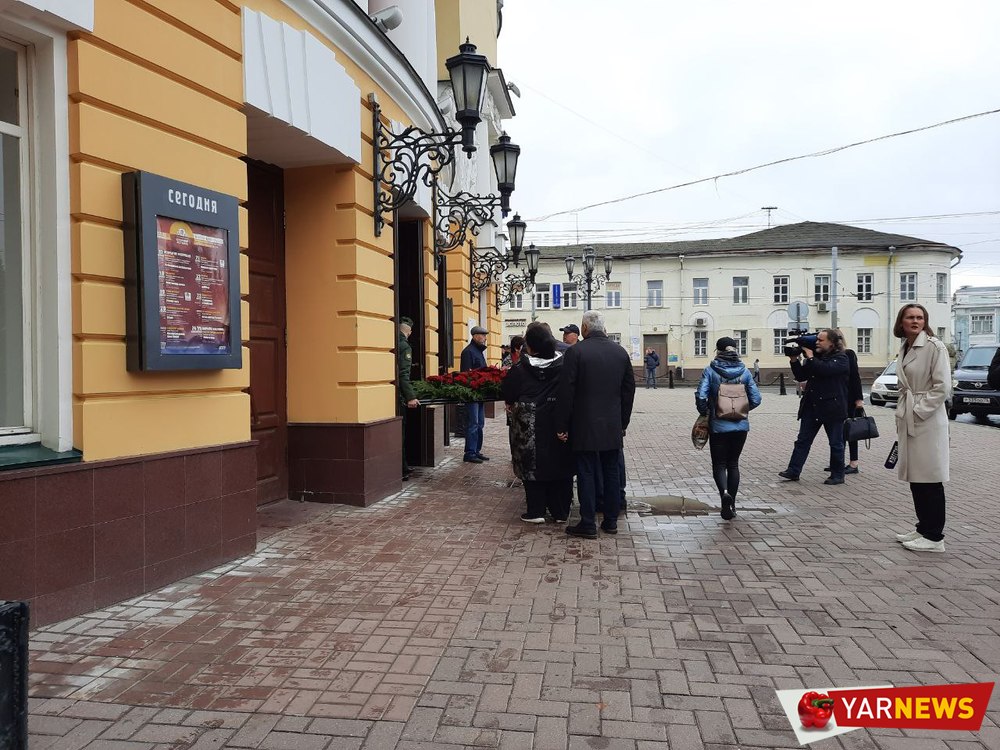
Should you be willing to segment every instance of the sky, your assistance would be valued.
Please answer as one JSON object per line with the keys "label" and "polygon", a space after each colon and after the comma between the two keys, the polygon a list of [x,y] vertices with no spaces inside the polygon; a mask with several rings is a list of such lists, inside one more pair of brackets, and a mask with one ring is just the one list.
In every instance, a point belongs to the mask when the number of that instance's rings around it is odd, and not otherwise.
{"label": "sky", "polygon": [[811,221],[843,223],[950,244],[963,249],[963,259],[953,272],[953,289],[965,285],[1000,285],[1000,112],[828,154],[580,211],[585,206],[1000,108],[1000,1],[962,0],[947,4],[920,0],[762,1],[732,0],[608,2],[601,0],[505,0],[498,54],[499,67],[521,92],[506,131],[522,149],[512,206],[528,223],[525,241],[541,246],[575,243],[662,241],[735,236],[767,228],[769,205],[772,225]]}

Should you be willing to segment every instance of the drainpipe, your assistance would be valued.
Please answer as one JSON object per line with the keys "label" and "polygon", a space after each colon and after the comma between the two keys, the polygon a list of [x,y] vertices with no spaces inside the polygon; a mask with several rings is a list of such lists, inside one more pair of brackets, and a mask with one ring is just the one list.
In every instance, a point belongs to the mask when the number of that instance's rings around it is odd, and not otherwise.
{"label": "drainpipe", "polygon": [[[681,254],[679,255],[680,269],[680,275],[679,282],[680,296],[679,313],[680,317],[679,336],[680,344],[679,367],[683,373],[685,361],[684,335],[685,329],[684,318],[684,306],[686,295],[683,283],[684,262],[685,256]],[[669,360],[669,350],[668,352],[668,362]]]}
{"label": "drainpipe", "polygon": [[892,300],[892,267],[895,250],[895,246],[888,246],[887,276],[886,287],[887,311],[887,362],[891,362],[893,357],[893,334],[892,327],[894,323],[894,318],[892,312],[893,305]]}
{"label": "drainpipe", "polygon": [[831,328],[838,329],[837,285],[838,281],[838,247],[834,245],[831,249],[831,287],[830,291],[831,297]]}

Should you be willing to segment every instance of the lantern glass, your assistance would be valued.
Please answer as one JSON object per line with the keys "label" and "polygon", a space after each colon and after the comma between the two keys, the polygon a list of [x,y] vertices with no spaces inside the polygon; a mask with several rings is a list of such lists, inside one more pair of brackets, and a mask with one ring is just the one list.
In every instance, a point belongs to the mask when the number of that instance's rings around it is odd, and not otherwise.
{"label": "lantern glass", "polygon": [[568,278],[572,280],[575,267],[575,258],[572,256],[567,256],[565,259],[565,265]]}
{"label": "lantern glass", "polygon": [[525,254],[529,273],[533,274],[537,273],[540,252],[533,243],[531,244]]}
{"label": "lantern glass", "polygon": [[497,144],[493,145],[490,150],[495,172],[500,189],[508,188],[513,191],[516,178],[517,165],[520,152],[520,147],[512,143],[508,135],[504,132],[498,140]]}
{"label": "lantern glass", "polygon": [[481,120],[481,113],[484,100],[490,66],[486,57],[476,53],[476,46],[467,39],[460,47],[460,53],[446,60],[456,105],[455,119],[462,125],[462,139],[463,149],[470,156],[476,149],[474,140],[476,127]]}
{"label": "lantern glass", "polygon": [[587,274],[592,274],[595,267],[596,258],[592,248],[589,247],[585,249],[583,258],[585,270]]}
{"label": "lantern glass", "polygon": [[608,255],[604,257],[604,261],[605,277],[610,278],[612,272],[613,260],[612,256]]}
{"label": "lantern glass", "polygon": [[514,218],[507,224],[510,236],[510,243],[512,247],[519,251],[523,245],[523,241],[526,228],[526,223],[520,219],[519,214],[515,214]]}

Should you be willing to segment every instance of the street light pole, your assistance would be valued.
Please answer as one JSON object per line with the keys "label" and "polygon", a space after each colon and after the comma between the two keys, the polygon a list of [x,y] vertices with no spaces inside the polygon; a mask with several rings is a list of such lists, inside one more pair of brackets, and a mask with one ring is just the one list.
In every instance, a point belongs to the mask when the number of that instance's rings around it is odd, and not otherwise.
{"label": "street light pole", "polygon": [[584,286],[586,304],[585,309],[589,312],[592,308],[592,300],[593,292],[599,289],[604,283],[610,279],[614,259],[609,255],[604,257],[604,275],[594,275],[596,257],[592,247],[588,246],[584,250],[583,258],[584,266],[584,273],[574,276],[574,272],[576,260],[573,256],[566,256],[565,263],[568,279]]}

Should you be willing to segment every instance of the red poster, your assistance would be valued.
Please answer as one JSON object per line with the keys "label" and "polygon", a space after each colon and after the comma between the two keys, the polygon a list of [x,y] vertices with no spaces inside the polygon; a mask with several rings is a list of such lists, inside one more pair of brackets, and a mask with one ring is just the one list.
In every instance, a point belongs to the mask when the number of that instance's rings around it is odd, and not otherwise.
{"label": "red poster", "polygon": [[157,216],[157,243],[160,325],[160,354],[229,354],[231,349],[231,338],[229,314],[229,274],[227,268],[227,230]]}

